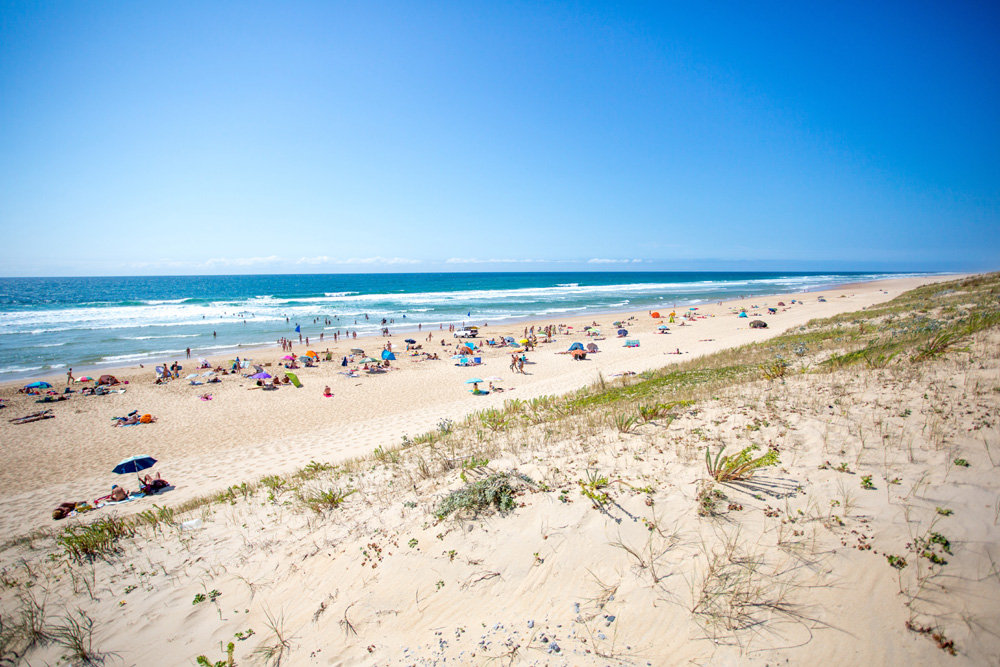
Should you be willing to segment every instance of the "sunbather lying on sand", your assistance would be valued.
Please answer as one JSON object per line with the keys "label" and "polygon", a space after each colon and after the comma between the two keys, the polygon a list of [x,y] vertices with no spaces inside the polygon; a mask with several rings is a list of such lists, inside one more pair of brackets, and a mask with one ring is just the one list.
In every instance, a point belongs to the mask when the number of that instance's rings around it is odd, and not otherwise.
{"label": "sunbather lying on sand", "polygon": [[143,477],[141,491],[146,494],[150,494],[158,492],[159,490],[169,486],[170,483],[160,477],[159,472],[154,477],[148,474]]}

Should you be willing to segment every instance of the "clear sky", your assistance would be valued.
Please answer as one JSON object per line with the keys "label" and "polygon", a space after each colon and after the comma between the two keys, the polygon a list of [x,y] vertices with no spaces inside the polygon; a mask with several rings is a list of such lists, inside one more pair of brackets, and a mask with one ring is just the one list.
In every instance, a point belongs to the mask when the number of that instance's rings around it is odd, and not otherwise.
{"label": "clear sky", "polygon": [[0,2],[0,276],[514,270],[776,268],[810,270],[979,270],[1000,268],[1000,4],[993,2],[683,3],[365,2]]}

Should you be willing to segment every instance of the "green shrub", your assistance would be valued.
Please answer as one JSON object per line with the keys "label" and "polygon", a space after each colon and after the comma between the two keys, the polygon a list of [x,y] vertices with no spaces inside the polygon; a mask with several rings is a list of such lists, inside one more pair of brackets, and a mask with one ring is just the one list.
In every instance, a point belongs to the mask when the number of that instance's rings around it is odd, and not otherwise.
{"label": "green shrub", "polygon": [[481,480],[467,484],[444,498],[434,512],[439,519],[443,519],[457,511],[475,516],[487,510],[494,509],[502,515],[511,512],[516,506],[515,497],[520,493],[519,488],[522,484],[534,486],[534,482],[528,477],[514,471],[506,471],[492,474]]}

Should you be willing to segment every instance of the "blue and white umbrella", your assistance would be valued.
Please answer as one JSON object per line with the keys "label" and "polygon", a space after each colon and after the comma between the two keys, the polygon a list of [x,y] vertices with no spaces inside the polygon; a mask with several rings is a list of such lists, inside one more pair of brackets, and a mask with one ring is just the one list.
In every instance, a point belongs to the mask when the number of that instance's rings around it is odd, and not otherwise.
{"label": "blue and white umbrella", "polygon": [[134,456],[126,459],[120,462],[114,467],[113,472],[117,474],[121,474],[136,473],[138,478],[138,472],[150,468],[155,465],[157,460],[147,455],[141,456]]}

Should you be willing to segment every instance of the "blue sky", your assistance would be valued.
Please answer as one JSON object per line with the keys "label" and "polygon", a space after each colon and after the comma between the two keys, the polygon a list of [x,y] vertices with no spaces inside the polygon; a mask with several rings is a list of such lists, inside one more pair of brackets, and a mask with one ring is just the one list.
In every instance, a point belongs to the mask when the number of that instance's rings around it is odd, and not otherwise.
{"label": "blue sky", "polygon": [[0,275],[84,275],[614,269],[984,270],[1000,268],[1000,5],[993,3],[701,3],[672,7],[666,3],[0,2]]}

